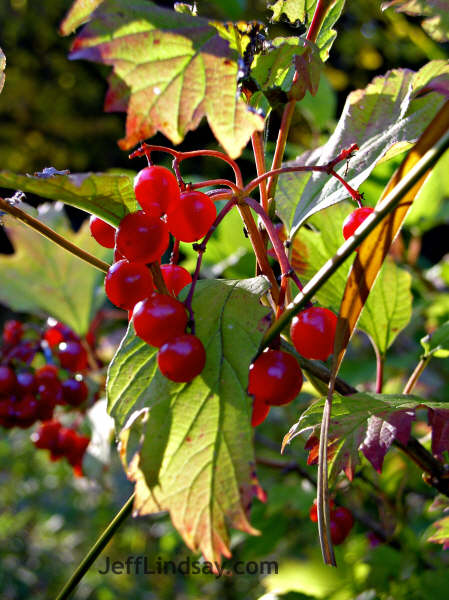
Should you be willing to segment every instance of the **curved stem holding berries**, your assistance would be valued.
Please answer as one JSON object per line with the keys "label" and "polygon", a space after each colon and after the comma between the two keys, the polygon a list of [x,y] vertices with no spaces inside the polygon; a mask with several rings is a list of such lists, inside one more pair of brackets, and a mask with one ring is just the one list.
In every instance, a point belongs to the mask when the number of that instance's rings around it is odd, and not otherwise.
{"label": "curved stem holding berries", "polygon": [[[213,187],[221,185],[229,187],[235,194],[241,194],[241,188],[240,188],[232,182],[226,179],[215,179],[213,180],[207,180],[191,184],[189,187],[194,190],[199,189],[206,187]],[[216,190],[221,192],[222,190]]]}
{"label": "curved stem holding berries", "polygon": [[37,219],[15,206],[10,204],[4,199],[0,197],[0,210],[11,215],[24,224],[79,258],[106,274],[110,265],[91,254],[80,248],[71,242]]}

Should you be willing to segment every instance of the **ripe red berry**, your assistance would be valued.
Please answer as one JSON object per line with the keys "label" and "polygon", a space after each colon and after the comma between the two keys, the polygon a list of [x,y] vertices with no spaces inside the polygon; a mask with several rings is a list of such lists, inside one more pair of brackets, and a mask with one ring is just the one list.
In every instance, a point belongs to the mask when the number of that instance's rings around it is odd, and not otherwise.
{"label": "ripe red berry", "polygon": [[62,382],[62,386],[63,398],[64,402],[72,406],[79,406],[87,399],[88,395],[88,389],[86,383],[81,379],[74,378],[70,378]]}
{"label": "ripe red berry", "polygon": [[374,209],[369,207],[362,207],[358,208],[348,215],[343,223],[343,235],[345,240],[352,236],[358,228],[368,216],[374,212]]}
{"label": "ripe red berry", "polygon": [[44,449],[50,449],[56,445],[58,439],[59,431],[62,426],[59,421],[53,420],[55,421],[47,421],[41,424],[37,431],[32,434],[31,438],[34,444],[37,448]]}
{"label": "ripe red berry", "polygon": [[157,216],[148,214],[142,211],[129,214],[123,218],[117,230],[116,239],[117,250],[130,261],[135,262],[149,263],[159,260],[168,247],[169,239],[167,224]]}
{"label": "ripe red berry", "polygon": [[198,191],[189,191],[181,193],[180,202],[168,211],[167,216],[167,221],[169,229],[173,236],[179,240],[185,242],[194,242],[204,237],[212,225],[216,217],[216,209],[215,205],[207,195]]}
{"label": "ripe red berry", "polygon": [[250,366],[249,372],[248,389],[248,393],[272,406],[280,406],[290,403],[297,395],[302,387],[303,379],[302,374],[297,361],[294,356],[286,352],[275,350],[267,350],[260,355]]}
{"label": "ripe red berry", "polygon": [[184,287],[192,282],[192,278],[189,272],[184,268],[182,266],[170,264],[161,265],[162,275],[166,285],[169,292],[177,296]]}
{"label": "ripe red berry", "polygon": [[332,543],[335,545],[339,545],[344,541],[347,536],[347,534],[345,530],[335,521],[331,520],[330,525],[330,530]]}
{"label": "ripe red berry", "polygon": [[105,278],[105,288],[106,294],[110,301],[117,306],[124,309],[131,309],[139,301],[149,296],[153,290],[153,282],[151,273],[147,267],[141,263],[131,263],[126,260],[121,260],[111,265]]}
{"label": "ripe red berry", "polygon": [[0,394],[9,394],[14,392],[16,386],[17,380],[14,370],[10,366],[0,365]]}
{"label": "ripe red berry", "polygon": [[58,357],[62,367],[71,371],[74,372],[84,371],[88,365],[88,357],[85,349],[82,344],[76,341],[61,342],[58,347]]}
{"label": "ripe red berry", "polygon": [[115,239],[116,229],[95,215],[91,215],[89,223],[90,230],[92,235],[99,245],[108,248],[114,248],[115,243]]}
{"label": "ripe red berry", "polygon": [[36,382],[34,374],[27,371],[23,371],[17,374],[17,381],[16,390],[19,395],[23,395],[36,392]]}
{"label": "ripe red berry", "polygon": [[290,331],[292,341],[297,351],[303,356],[310,359],[315,359],[326,360],[333,352],[336,325],[338,320],[336,315],[327,308],[319,307],[311,307],[301,312],[293,318]]}
{"label": "ripe red berry", "polygon": [[159,347],[176,336],[184,334],[188,319],[187,313],[183,304],[171,296],[154,293],[152,295],[136,304],[133,311],[133,322],[136,334],[147,343],[155,347]]}
{"label": "ripe red berry", "polygon": [[265,402],[257,397],[254,397],[252,409],[252,413],[251,422],[252,427],[255,427],[259,425],[267,418],[270,408],[270,406]]}
{"label": "ripe red berry", "polygon": [[339,526],[347,535],[352,528],[354,524],[354,519],[352,514],[350,510],[344,507],[338,507],[334,509],[330,513],[331,520],[336,522]]}
{"label": "ripe red berry", "polygon": [[19,343],[23,335],[23,327],[22,323],[16,320],[10,320],[5,322],[3,330],[3,341],[7,344],[15,345]]}
{"label": "ripe red berry", "polygon": [[134,180],[134,191],[138,202],[144,211],[159,216],[166,213],[169,208],[174,206],[179,203],[180,193],[177,181],[175,175],[165,167],[153,165],[141,170],[136,176]]}
{"label": "ripe red berry", "polygon": [[45,331],[43,335],[43,339],[45,339],[51,348],[60,344],[61,342],[71,340],[76,341],[80,341],[77,335],[67,326],[60,322],[59,322],[52,318],[48,318],[47,323],[48,327]]}
{"label": "ripe red berry", "polygon": [[[309,515],[310,519],[313,523],[318,521],[317,508],[317,503],[316,499],[315,499],[309,511]],[[333,498],[332,500],[331,498],[329,502],[331,511],[334,507],[334,503],[335,505]]]}
{"label": "ripe red berry", "polygon": [[189,334],[183,334],[167,342],[159,349],[157,357],[159,368],[162,374],[169,379],[176,382],[189,382],[202,372],[206,359],[206,355],[204,347],[200,340],[196,336]]}

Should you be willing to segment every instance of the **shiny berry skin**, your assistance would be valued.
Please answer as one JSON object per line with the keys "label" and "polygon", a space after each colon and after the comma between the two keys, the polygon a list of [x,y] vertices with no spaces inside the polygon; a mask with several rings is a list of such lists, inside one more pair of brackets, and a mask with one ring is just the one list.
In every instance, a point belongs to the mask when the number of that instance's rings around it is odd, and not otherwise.
{"label": "shiny berry skin", "polygon": [[215,205],[207,195],[198,191],[188,191],[181,193],[180,201],[174,208],[170,208],[167,214],[167,222],[170,231],[176,239],[185,242],[194,242],[204,237],[212,225],[216,217],[216,209]]}
{"label": "shiny berry skin", "polygon": [[180,192],[175,175],[165,167],[153,165],[141,170],[134,179],[134,191],[137,201],[145,212],[159,216],[165,214],[169,208],[176,206],[179,202],[180,196]]}
{"label": "shiny berry skin", "polygon": [[133,322],[135,331],[138,337],[139,337],[152,346],[159,347],[174,337],[184,334],[188,319],[187,313],[183,304],[171,296],[154,293],[152,295],[136,304],[133,311]]}
{"label": "shiny berry skin", "polygon": [[189,382],[202,372],[206,361],[206,355],[204,347],[200,340],[196,336],[189,334],[183,334],[167,342],[159,349],[157,357],[158,365],[162,374],[169,379],[175,382]]}
{"label": "shiny berry skin", "polygon": [[54,320],[52,318],[47,321],[48,324],[52,324],[44,331],[43,338],[49,345],[52,348],[60,344],[61,342],[71,340],[75,341],[79,341],[79,339],[73,331],[67,326],[62,323]]}
{"label": "shiny berry skin", "polygon": [[313,359],[326,360],[333,352],[336,325],[338,318],[333,312],[326,308],[320,307],[311,307],[301,312],[293,318],[290,331],[292,341],[298,353],[306,358]]}
{"label": "shiny berry skin", "polygon": [[139,301],[149,296],[153,290],[153,282],[151,273],[147,267],[141,263],[131,263],[126,260],[121,260],[111,265],[105,278],[105,287],[106,295],[113,304],[124,309],[131,309]]}
{"label": "shiny berry skin", "polygon": [[127,259],[132,262],[150,263],[159,260],[168,247],[169,239],[167,224],[157,216],[148,214],[140,211],[126,215],[122,220],[117,230],[116,239],[116,246],[118,251]]}
{"label": "shiny berry skin", "polygon": [[74,372],[84,371],[88,365],[88,357],[85,349],[82,344],[76,341],[61,342],[58,347],[58,357],[62,367],[71,371]]}
{"label": "shiny berry skin", "polygon": [[190,274],[186,269],[178,265],[166,264],[161,266],[162,276],[169,292],[177,296],[184,287],[192,282],[192,278]]}
{"label": "shiny berry skin", "polygon": [[19,395],[23,395],[36,392],[36,382],[34,374],[30,372],[24,371],[17,374],[17,381],[16,390]]}
{"label": "shiny berry skin", "polygon": [[3,330],[3,341],[7,344],[15,345],[19,343],[23,335],[23,327],[22,323],[16,320],[10,320],[5,322]]}
{"label": "shiny berry skin", "polygon": [[70,378],[62,382],[62,388],[63,398],[64,402],[72,406],[78,406],[82,404],[87,399],[88,395],[88,389],[86,383],[82,379]]}
{"label": "shiny berry skin", "polygon": [[115,244],[115,239],[116,229],[95,215],[91,215],[89,223],[90,231],[97,243],[104,247],[109,248],[114,248]]}
{"label": "shiny berry skin", "polygon": [[362,207],[357,209],[347,216],[343,224],[343,236],[345,240],[352,236],[360,225],[364,222],[367,217],[374,212],[374,209],[369,207]]}
{"label": "shiny berry skin", "polygon": [[248,394],[252,395],[260,401],[262,401],[271,406],[280,406],[290,403],[297,395],[302,387],[303,379],[302,374],[297,361],[294,356],[286,352],[271,349],[262,353],[250,366],[248,384]]}
{"label": "shiny berry skin", "polygon": [[8,394],[12,393],[15,389],[17,381],[16,375],[13,369],[8,366],[0,365],[0,394]]}
{"label": "shiny berry skin", "polygon": [[267,417],[270,410],[270,406],[263,401],[256,397],[255,397],[253,401],[252,411],[251,422],[252,427],[256,427],[262,423]]}
{"label": "shiny berry skin", "polygon": [[[309,511],[309,516],[311,521],[314,522],[318,522],[317,508],[317,504],[316,499],[315,499]],[[334,500],[330,499],[329,503],[331,512],[335,504]]]}

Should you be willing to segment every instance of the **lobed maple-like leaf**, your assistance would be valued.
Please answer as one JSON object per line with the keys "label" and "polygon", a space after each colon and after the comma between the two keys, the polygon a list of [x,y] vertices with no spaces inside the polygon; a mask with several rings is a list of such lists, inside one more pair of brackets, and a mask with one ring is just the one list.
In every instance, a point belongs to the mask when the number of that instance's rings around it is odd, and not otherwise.
{"label": "lobed maple-like leaf", "polygon": [[205,116],[215,136],[230,156],[238,157],[254,131],[263,129],[264,118],[247,106],[237,93],[238,53],[219,32],[220,27],[215,27],[205,19],[167,10],[147,1],[137,0],[131,4],[123,0],[105,0],[92,15],[92,20],[81,30],[72,47],[70,59],[87,59],[113,66],[113,74],[109,81],[110,87],[106,100],[106,110],[127,109],[126,137],[120,142],[122,148],[127,149],[160,131],[176,145],[182,141],[187,132],[197,127]]}
{"label": "lobed maple-like leaf", "polygon": [[[135,508],[140,515],[167,510],[174,524],[190,548],[201,551],[206,559],[219,565],[221,555],[230,556],[228,526],[254,534],[258,533],[248,523],[248,513],[252,497],[261,494],[254,471],[254,459],[250,421],[251,401],[246,392],[249,365],[257,350],[266,326],[267,308],[260,305],[259,297],[268,287],[266,279],[259,277],[241,281],[209,280],[200,281],[195,291],[193,306],[196,318],[196,332],[207,350],[207,362],[204,371],[189,384],[172,383],[162,376],[157,367],[157,351],[136,337],[131,326],[109,368],[107,387],[110,414],[114,417],[117,429],[122,431],[122,457],[129,476],[136,485]],[[133,437],[139,441],[134,449]]]}
{"label": "lobed maple-like leaf", "polygon": [[399,12],[403,12],[409,15],[417,17],[421,16],[425,17],[422,26],[428,35],[438,42],[449,42],[449,5],[447,0],[391,0],[382,4],[382,10],[393,7]]}

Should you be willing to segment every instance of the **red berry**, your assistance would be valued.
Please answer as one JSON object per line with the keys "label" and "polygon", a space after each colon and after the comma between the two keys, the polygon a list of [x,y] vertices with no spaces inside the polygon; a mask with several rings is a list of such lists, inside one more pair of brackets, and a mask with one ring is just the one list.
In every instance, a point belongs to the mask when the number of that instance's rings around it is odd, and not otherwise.
{"label": "red berry", "polygon": [[137,200],[144,211],[159,216],[166,213],[170,206],[173,207],[179,203],[180,193],[177,180],[174,174],[166,168],[161,166],[149,166],[141,170],[136,176],[134,180],[134,190]]}
{"label": "red berry", "polygon": [[339,525],[336,521],[331,520],[330,525],[330,530],[332,543],[335,545],[340,545],[345,539],[347,535],[346,531],[341,527]]}
{"label": "red berry", "polygon": [[23,327],[22,323],[16,320],[10,320],[5,322],[3,330],[3,339],[5,343],[9,344],[14,345],[19,343],[22,337],[23,333]]}
{"label": "red berry", "polygon": [[31,394],[27,394],[19,401],[15,403],[14,410],[14,414],[16,421],[17,425],[22,428],[27,428],[33,424],[39,417],[38,402],[35,397],[35,396]]}
{"label": "red berry", "polygon": [[184,268],[182,266],[170,264],[161,265],[162,275],[166,285],[169,292],[177,296],[184,287],[192,282],[192,278],[189,272]]}
{"label": "red berry", "polygon": [[254,397],[252,409],[252,413],[251,422],[252,427],[255,427],[259,425],[267,418],[270,408],[270,406],[265,402],[257,397]]}
{"label": "red berry", "polygon": [[67,326],[60,322],[56,321],[52,318],[47,319],[48,328],[44,331],[43,337],[47,342],[51,348],[52,348],[62,342],[71,340],[74,341],[80,341],[77,335]]}
{"label": "red berry", "polygon": [[303,356],[310,359],[315,359],[326,360],[333,352],[336,325],[338,320],[336,315],[327,308],[319,307],[311,307],[301,312],[293,318],[290,331],[292,341],[297,351]]}
{"label": "red berry", "polygon": [[76,434],[76,436],[69,451],[66,455],[66,458],[73,468],[74,475],[78,477],[83,476],[82,467],[82,463],[83,457],[90,442],[90,438],[86,436],[81,436]]}
{"label": "red berry", "polygon": [[303,379],[302,374],[297,361],[294,356],[286,352],[275,350],[267,350],[260,355],[250,366],[249,372],[248,389],[248,393],[252,395],[260,401],[264,401],[271,406],[280,406],[290,403],[297,395],[302,387]]}
{"label": "red berry", "polygon": [[128,214],[121,222],[118,228],[116,236],[116,244],[118,251],[122,254],[130,261],[135,262],[150,263],[159,260],[162,255],[168,247],[169,239],[167,224],[157,216],[148,214],[138,210],[137,212]]}
{"label": "red berry", "polygon": [[347,535],[352,528],[354,524],[354,519],[352,514],[350,510],[344,507],[338,507],[331,511],[330,516],[332,521],[335,521],[339,526]]}
{"label": "red berry", "polygon": [[124,309],[131,309],[139,301],[149,296],[153,290],[153,282],[151,274],[148,268],[143,263],[131,263],[126,260],[121,260],[111,265],[105,278],[105,288],[106,294],[110,301],[117,306]]}
{"label": "red berry", "polygon": [[212,225],[216,217],[216,209],[215,205],[207,195],[198,191],[188,191],[181,194],[180,202],[168,211],[167,216],[168,227],[173,236],[179,240],[185,242],[194,242],[205,236]]}
{"label": "red berry", "polygon": [[50,449],[54,447],[57,443],[59,432],[62,426],[59,421],[53,420],[55,421],[49,421],[42,423],[36,432],[32,436],[32,440],[36,447],[42,449]]}
{"label": "red berry", "polygon": [[72,406],[79,406],[87,399],[88,395],[88,389],[86,383],[81,379],[74,378],[70,378],[62,382],[63,398],[64,402]]}
{"label": "red berry", "polygon": [[92,235],[99,245],[108,248],[114,248],[115,243],[115,239],[116,229],[95,215],[91,215],[89,223],[90,230]]}
{"label": "red berry", "polygon": [[62,367],[71,371],[74,372],[84,371],[88,365],[88,358],[87,353],[82,344],[76,341],[69,341],[67,342],[62,342],[58,347],[58,357]]}
{"label": "red berry", "polygon": [[[309,513],[310,519],[313,523],[318,521],[317,508],[317,503],[316,499],[315,499],[310,509]],[[335,504],[333,499],[329,499],[331,500],[329,501],[331,512]]]}
{"label": "red berry", "polygon": [[0,396],[0,425],[8,429],[9,429],[15,426],[16,422],[14,414],[14,410],[16,398],[11,395],[6,396]]}
{"label": "red berry", "polygon": [[8,366],[0,365],[0,394],[9,394],[14,391],[16,386],[17,380],[14,370]]}
{"label": "red berry", "polygon": [[187,313],[183,304],[171,296],[154,293],[152,295],[136,304],[133,311],[133,323],[137,336],[152,346],[159,347],[171,339],[184,333],[188,319]]}
{"label": "red berry", "polygon": [[345,240],[352,236],[360,225],[361,225],[368,216],[374,212],[374,209],[369,207],[362,207],[355,210],[350,214],[348,216],[343,223],[343,235]]}
{"label": "red berry", "polygon": [[35,375],[36,381],[38,385],[45,382],[49,381],[54,382],[58,382],[59,384],[59,379],[58,370],[56,366],[51,364],[47,364],[40,368],[35,371]]}
{"label": "red berry", "polygon": [[161,373],[170,380],[177,382],[189,382],[202,372],[206,359],[206,355],[204,347],[200,340],[196,336],[189,334],[183,334],[165,343],[160,349],[157,356],[158,363]]}
{"label": "red berry", "polygon": [[16,390],[19,395],[24,395],[29,393],[33,393],[37,390],[35,377],[32,372],[24,371],[17,374],[17,381]]}

